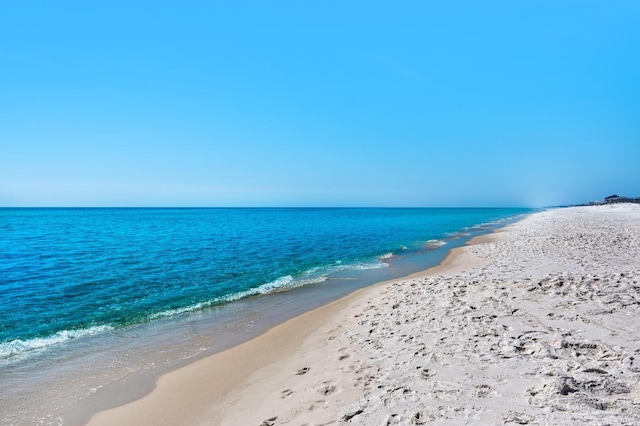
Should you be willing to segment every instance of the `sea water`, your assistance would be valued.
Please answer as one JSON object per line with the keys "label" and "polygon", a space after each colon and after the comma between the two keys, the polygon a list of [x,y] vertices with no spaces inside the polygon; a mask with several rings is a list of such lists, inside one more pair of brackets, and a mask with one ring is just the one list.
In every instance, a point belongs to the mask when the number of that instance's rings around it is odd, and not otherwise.
{"label": "sea water", "polygon": [[[164,359],[185,359],[210,347],[212,341],[237,330],[237,324],[276,323],[281,317],[272,313],[287,308],[293,315],[364,285],[418,271],[441,261],[448,249],[464,241],[463,237],[499,225],[531,210],[512,208],[488,209],[270,208],[222,209],[126,208],[0,208],[0,376],[17,388],[28,388],[46,376],[48,385],[60,383],[61,369],[80,370],[87,364],[104,364],[104,371],[91,384],[98,387],[142,367],[138,361],[119,371],[113,363],[125,349],[157,364],[158,343],[173,332],[176,336],[189,327],[189,339],[172,341]],[[75,378],[75,386],[88,387],[80,372]],[[0,410],[7,411],[10,399],[0,399]],[[95,386],[78,394],[95,393]]]}

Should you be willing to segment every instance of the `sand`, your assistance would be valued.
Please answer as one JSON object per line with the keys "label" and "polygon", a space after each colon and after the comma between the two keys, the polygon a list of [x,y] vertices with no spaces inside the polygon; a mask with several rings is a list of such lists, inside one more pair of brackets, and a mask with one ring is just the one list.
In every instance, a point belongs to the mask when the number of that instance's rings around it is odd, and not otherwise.
{"label": "sand", "polygon": [[440,267],[402,280],[376,285],[293,319],[244,344],[166,374],[159,379],[153,392],[139,400],[93,416],[91,425],[281,425],[352,424],[356,425],[483,424],[640,424],[640,282],[640,205],[618,205],[554,209],[534,214],[495,233],[475,239],[474,244],[456,249]]}

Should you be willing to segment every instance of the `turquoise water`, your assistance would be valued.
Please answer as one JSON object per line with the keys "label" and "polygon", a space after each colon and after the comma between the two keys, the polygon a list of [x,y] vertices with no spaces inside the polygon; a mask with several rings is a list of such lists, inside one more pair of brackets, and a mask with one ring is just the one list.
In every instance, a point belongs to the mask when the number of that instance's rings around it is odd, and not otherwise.
{"label": "turquoise water", "polygon": [[194,311],[240,299],[325,281],[346,272],[387,268],[399,254],[405,258],[442,246],[452,236],[483,224],[495,223],[530,211],[526,209],[106,209],[0,209],[0,359],[9,359],[85,336]]}

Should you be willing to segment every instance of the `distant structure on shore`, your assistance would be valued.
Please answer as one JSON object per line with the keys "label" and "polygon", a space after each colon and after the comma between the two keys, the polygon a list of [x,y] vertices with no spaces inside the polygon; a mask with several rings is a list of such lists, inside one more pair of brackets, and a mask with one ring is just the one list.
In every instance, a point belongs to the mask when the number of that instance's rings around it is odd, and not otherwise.
{"label": "distant structure on shore", "polygon": [[584,206],[601,205],[621,203],[633,203],[640,204],[640,197],[634,198],[624,196],[614,195],[616,194],[606,197],[605,197],[603,201],[594,201],[582,204],[578,204],[577,206]]}

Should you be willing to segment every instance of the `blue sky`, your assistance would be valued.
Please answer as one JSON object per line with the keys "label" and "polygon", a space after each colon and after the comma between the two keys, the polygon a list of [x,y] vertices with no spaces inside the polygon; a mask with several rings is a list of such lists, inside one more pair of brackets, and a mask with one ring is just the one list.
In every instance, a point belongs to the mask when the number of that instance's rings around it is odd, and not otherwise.
{"label": "blue sky", "polygon": [[640,197],[640,2],[630,1],[450,1],[182,2],[62,1],[6,1],[0,3],[0,206],[538,206],[588,201],[616,193]]}

